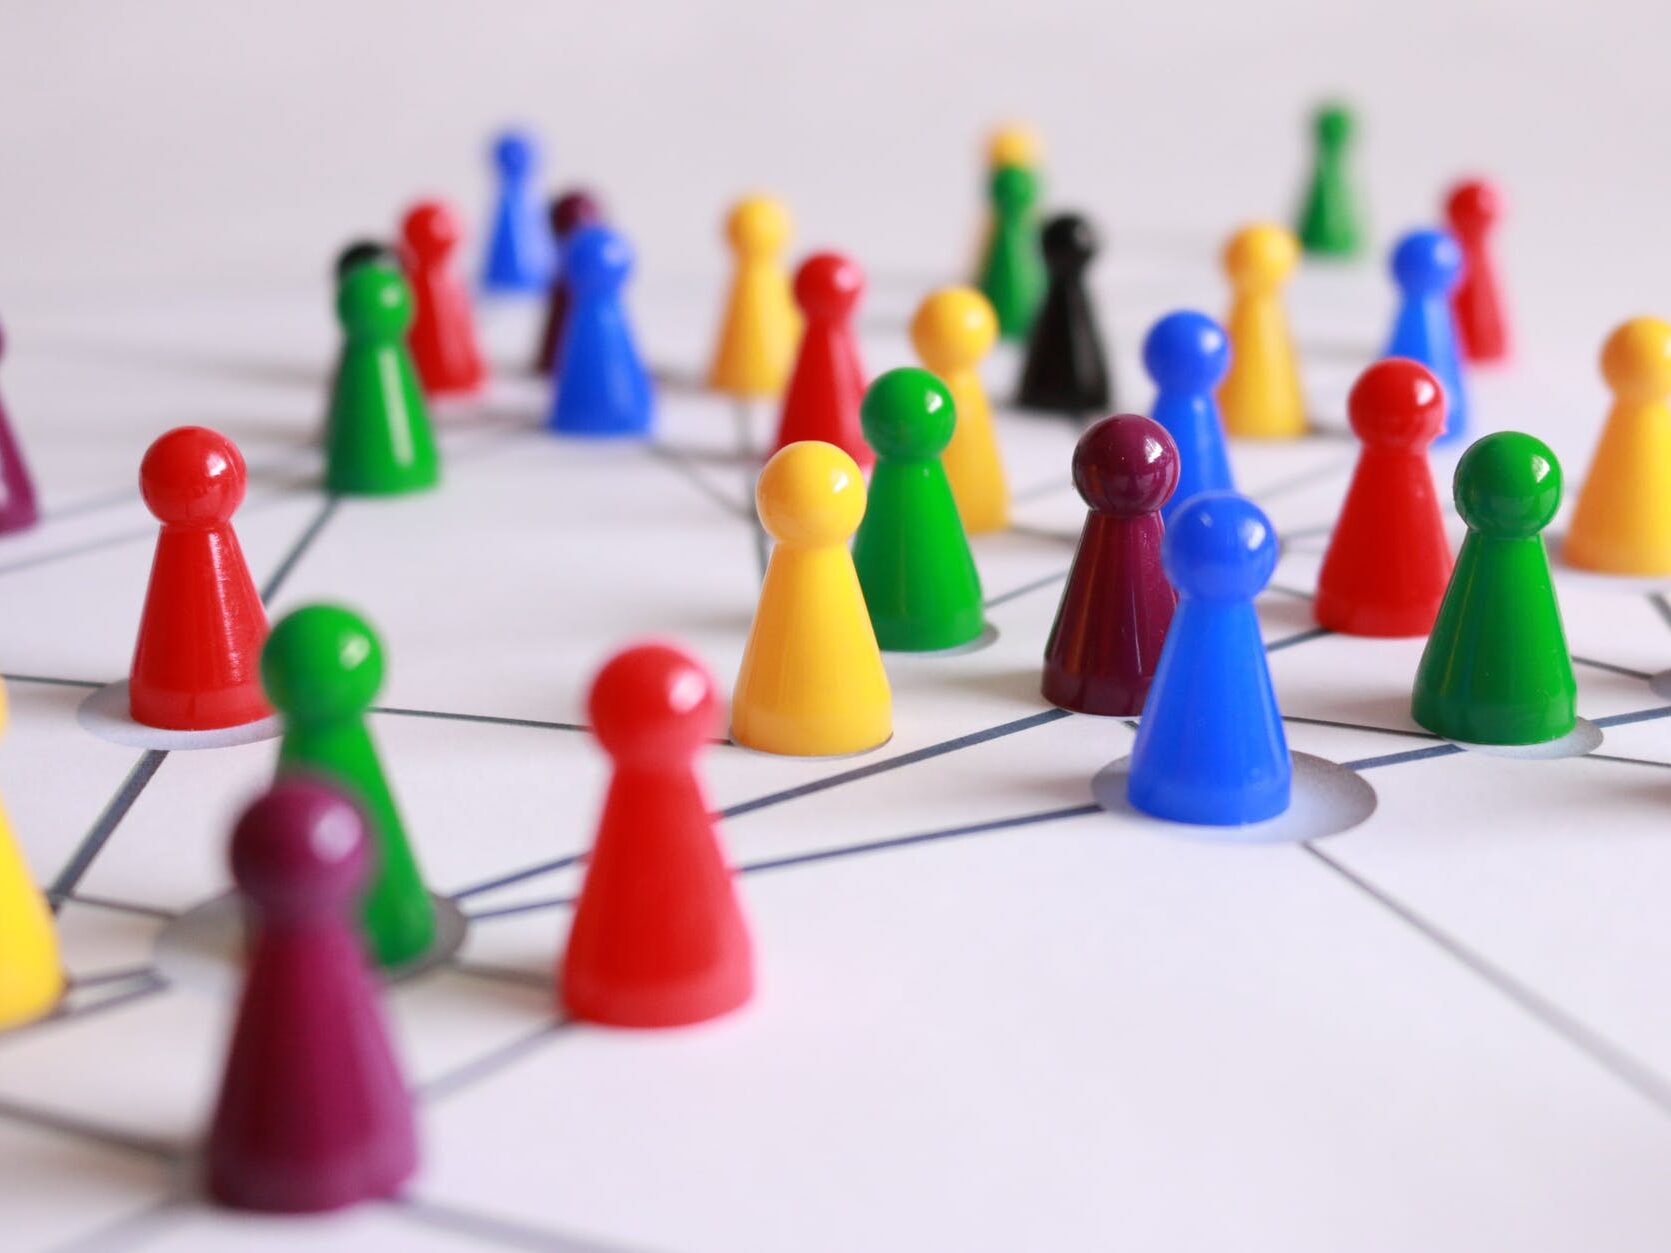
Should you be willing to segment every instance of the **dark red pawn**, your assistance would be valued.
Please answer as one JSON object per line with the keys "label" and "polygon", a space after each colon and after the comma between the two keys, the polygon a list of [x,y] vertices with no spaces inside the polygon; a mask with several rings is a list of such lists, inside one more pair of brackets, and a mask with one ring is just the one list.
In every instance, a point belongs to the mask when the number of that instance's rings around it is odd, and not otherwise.
{"label": "dark red pawn", "polygon": [[1464,261],[1462,279],[1452,292],[1452,306],[1463,351],[1468,361],[1493,362],[1506,359],[1510,351],[1510,328],[1489,239],[1502,210],[1502,197],[1495,184],[1477,179],[1456,185],[1447,199],[1446,212],[1450,229],[1461,247]]}
{"label": "dark red pawn", "polygon": [[391,1048],[355,920],[369,857],[364,822],[358,810],[339,792],[321,781],[294,776],[282,779],[245,811],[231,838],[231,868],[252,920],[247,973],[206,1151],[209,1192],[219,1203],[235,1208],[275,1212],[318,1212],[396,1193],[417,1167],[417,1149],[411,1101]]}
{"label": "dark red pawn", "polygon": [[775,449],[803,440],[822,440],[846,451],[863,470],[874,464],[874,454],[864,439],[858,418],[865,380],[851,321],[864,289],[864,274],[856,263],[841,254],[826,252],[812,255],[798,268],[794,283],[794,296],[804,315],[805,325],[795,365],[785,392]]}
{"label": "dark red pawn", "polygon": [[1139,415],[1116,415],[1099,420],[1082,434],[1073,457],[1073,480],[1089,511],[1046,650],[1042,691],[1046,699],[1065,709],[1106,716],[1134,716],[1142,711],[1176,604],[1176,595],[1163,570],[1160,549],[1164,529],[1160,511],[1176,488],[1180,469],[1177,449],[1163,426]]}
{"label": "dark red pawn", "polygon": [[559,258],[557,273],[549,292],[545,319],[535,361],[536,372],[548,376],[553,374],[572,296],[562,265],[562,250],[568,239],[580,228],[603,222],[603,212],[598,200],[585,190],[573,190],[553,200],[548,212],[553,237],[557,243]]}
{"label": "dark red pawn", "polygon": [[426,392],[432,395],[462,394],[477,390],[486,380],[486,367],[479,345],[469,296],[450,263],[463,230],[453,209],[439,201],[423,201],[412,207],[402,221],[402,259],[413,294],[414,315],[408,339],[415,367]]}
{"label": "dark red pawn", "polygon": [[739,1007],[753,995],[753,961],[749,935],[694,762],[697,752],[720,728],[720,707],[711,677],[698,662],[670,644],[648,643],[625,649],[606,664],[595,679],[588,704],[596,738],[613,760],[613,773],[562,961],[558,992],[564,1009],[577,1019],[624,1027],[668,1027],[706,1020]]}
{"label": "dark red pawn", "polygon": [[1345,634],[1380,637],[1422,636],[1430,632],[1450,578],[1453,558],[1428,458],[1428,447],[1445,426],[1444,393],[1433,373],[1413,360],[1394,358],[1372,364],[1357,380],[1348,398],[1349,420],[1363,447],[1322,565],[1314,608],[1318,624]]}
{"label": "dark red pawn", "polygon": [[[15,532],[32,527],[38,520],[39,514],[34,485],[2,401],[0,401],[0,535]],[[0,354],[4,354],[4,338],[0,335]]]}
{"label": "dark red pawn", "polygon": [[151,444],[139,471],[144,502],[161,523],[129,679],[130,714],[137,723],[173,730],[204,730],[240,725],[271,714],[259,676],[259,657],[268,632],[267,617],[230,520],[246,492],[246,470],[242,455],[230,439],[208,428],[191,426],[170,431]]}

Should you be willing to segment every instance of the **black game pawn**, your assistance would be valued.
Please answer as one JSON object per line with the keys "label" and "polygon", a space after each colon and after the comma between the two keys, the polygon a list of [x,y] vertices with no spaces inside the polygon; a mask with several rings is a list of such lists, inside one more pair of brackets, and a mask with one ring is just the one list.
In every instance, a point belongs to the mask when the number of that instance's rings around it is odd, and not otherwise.
{"label": "black game pawn", "polygon": [[1114,406],[1112,381],[1090,296],[1085,283],[1085,272],[1098,247],[1097,234],[1085,218],[1068,213],[1051,219],[1041,231],[1041,244],[1049,274],[1047,292],[1032,329],[1018,392],[1018,404],[1025,408],[1082,416],[1109,411]]}
{"label": "black game pawn", "polygon": [[348,243],[337,255],[333,264],[334,277],[338,283],[352,270],[363,264],[374,263],[398,270],[402,267],[394,249],[378,240],[360,239]]}

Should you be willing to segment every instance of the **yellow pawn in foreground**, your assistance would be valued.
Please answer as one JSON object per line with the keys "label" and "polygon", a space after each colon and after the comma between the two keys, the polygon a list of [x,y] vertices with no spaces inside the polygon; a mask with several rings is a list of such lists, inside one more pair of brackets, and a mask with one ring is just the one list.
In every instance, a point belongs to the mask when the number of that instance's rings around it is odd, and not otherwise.
{"label": "yellow pawn in foreground", "polygon": [[821,756],[854,753],[881,745],[891,736],[891,692],[868,611],[847,544],[866,510],[866,488],[859,468],[845,452],[824,442],[804,441],[785,446],[766,463],[757,483],[756,500],[761,523],[775,540],[733,696],[731,733],[735,743],[766,752],[794,756]]}
{"label": "yellow pawn in foreground", "polygon": [[[64,983],[52,917],[42,893],[34,884],[3,809],[0,805],[0,1029],[14,1027],[43,1016],[53,1008],[62,996]],[[0,732],[4,731],[6,716],[5,688],[0,687]]]}
{"label": "yellow pawn in foreground", "polygon": [[1223,254],[1224,267],[1232,288],[1232,303],[1226,327],[1230,344],[1230,367],[1218,394],[1225,431],[1235,437],[1278,439],[1299,437],[1308,430],[1295,350],[1280,291],[1297,262],[1300,249],[1294,236],[1281,226],[1258,224],[1244,228],[1231,238]]}
{"label": "yellow pawn in foreground", "polygon": [[777,397],[786,383],[798,345],[802,325],[783,258],[792,226],[785,206],[777,199],[761,196],[740,200],[727,217],[724,231],[734,255],[734,273],[708,380],[711,388],[741,398]]}
{"label": "yellow pawn in foreground", "polygon": [[1671,574],[1671,399],[1671,324],[1654,317],[1636,317],[1622,324],[1608,338],[1601,354],[1601,372],[1615,398],[1581,492],[1563,551],[1564,560],[1575,566],[1600,572],[1629,575]]}
{"label": "yellow pawn in foreground", "polygon": [[964,287],[948,287],[930,294],[917,309],[910,328],[913,345],[922,364],[945,383],[952,396],[957,417],[954,433],[941,458],[965,529],[970,535],[1004,530],[1010,523],[1009,493],[990,408],[978,367],[996,341],[999,326],[991,305],[980,292]]}

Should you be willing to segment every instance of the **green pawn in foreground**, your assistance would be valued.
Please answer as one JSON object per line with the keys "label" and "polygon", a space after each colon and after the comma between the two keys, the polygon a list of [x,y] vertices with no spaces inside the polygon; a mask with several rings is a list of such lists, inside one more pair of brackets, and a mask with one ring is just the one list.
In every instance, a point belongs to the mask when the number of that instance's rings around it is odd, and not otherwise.
{"label": "green pawn in foreground", "polygon": [[1001,337],[1007,340],[1026,340],[1047,284],[1035,213],[1039,192],[1038,175],[1023,166],[1002,166],[993,173],[989,186],[993,219],[993,227],[981,268],[979,286],[997,315]]}
{"label": "green pawn in foreground", "polygon": [[1351,184],[1348,161],[1355,124],[1351,111],[1338,104],[1325,106],[1316,113],[1314,124],[1314,167],[1297,232],[1304,252],[1321,256],[1350,257],[1362,252],[1365,235]]}
{"label": "green pawn in foreground", "polygon": [[327,489],[335,493],[359,495],[392,495],[430,488],[439,481],[440,465],[423,395],[405,340],[413,319],[412,296],[405,277],[385,264],[370,261],[350,268],[338,283],[337,314],[345,339],[333,387],[327,430]]}
{"label": "green pawn in foreground", "polygon": [[872,382],[861,405],[863,435],[877,455],[865,512],[854,539],[852,556],[881,649],[908,652],[948,649],[976,640],[986,627],[980,581],[940,456],[954,433],[956,414],[950,393],[941,380],[926,370],[908,367],[891,370]]}
{"label": "green pawn in foreground", "polygon": [[361,804],[376,851],[375,872],[363,904],[363,929],[369,948],[382,968],[398,967],[422,956],[433,943],[436,927],[433,903],[423,883],[366,722],[366,714],[383,681],[381,645],[367,624],[351,611],[333,605],[315,604],[295,610],[274,626],[262,654],[262,674],[268,698],[285,719],[278,769],[315,774],[338,783]]}
{"label": "green pawn in foreground", "polygon": [[1526,434],[1501,431],[1478,440],[1464,454],[1455,471],[1454,492],[1458,512],[1469,527],[1417,673],[1411,711],[1417,723],[1448,739],[1469,743],[1508,745],[1541,743],[1565,736],[1576,724],[1576,684],[1541,531],[1554,519],[1561,499],[1561,470],[1547,445]]}

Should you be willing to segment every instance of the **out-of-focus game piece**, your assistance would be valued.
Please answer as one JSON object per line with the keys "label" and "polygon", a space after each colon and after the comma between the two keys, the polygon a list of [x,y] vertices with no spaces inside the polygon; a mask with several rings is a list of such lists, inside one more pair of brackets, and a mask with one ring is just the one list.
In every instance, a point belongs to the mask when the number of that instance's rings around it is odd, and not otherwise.
{"label": "out-of-focus game piece", "polygon": [[1425,364],[1439,380],[1446,394],[1446,427],[1435,444],[1446,445],[1464,439],[1469,427],[1466,387],[1450,299],[1462,275],[1463,257],[1456,240],[1445,230],[1419,229],[1408,232],[1398,241],[1391,256],[1390,269],[1400,295],[1393,331],[1383,356],[1408,358]]}
{"label": "out-of-focus game piece", "polygon": [[1180,455],[1164,426],[1138,415],[1117,415],[1099,420],[1080,437],[1073,458],[1073,480],[1088,510],[1072,566],[1046,646],[1042,694],[1054,704],[1080,713],[1128,717],[1141,714],[1174,611],[1176,596],[1162,566],[1163,508],[1180,480]]}
{"label": "out-of-focus game piece", "polygon": [[382,645],[367,623],[346,608],[319,603],[294,610],[275,625],[262,658],[262,673],[270,699],[283,715],[284,731],[278,755],[279,774],[315,774],[338,783],[364,809],[375,853],[375,870],[362,904],[366,941],[380,966],[397,967],[421,956],[433,941],[436,928],[433,903],[424,886],[401,818],[365,717],[383,681]]}
{"label": "out-of-focus game piece", "polygon": [[137,723],[174,730],[195,731],[236,726],[262,719],[272,713],[261,687],[259,664],[269,625],[261,597],[252,579],[231,520],[245,493],[246,469],[242,455],[230,439],[205,427],[180,427],[156,439],[140,464],[140,489],[148,509],[161,522],[129,676],[130,715]]}
{"label": "out-of-focus game piece", "polygon": [[[0,398],[0,535],[17,532],[33,526],[39,518],[37,498],[31,475],[5,406]],[[0,357],[4,356],[5,338],[0,333]]]}
{"label": "out-of-focus game piece", "polygon": [[1359,636],[1396,637],[1425,635],[1432,627],[1451,574],[1453,559],[1427,449],[1444,425],[1444,396],[1437,379],[1420,363],[1396,358],[1373,363],[1357,380],[1348,398],[1349,421],[1361,444],[1359,458],[1321,567],[1314,606],[1317,623],[1334,631]]}
{"label": "out-of-focus game piece", "polygon": [[794,295],[804,317],[804,329],[784,398],[774,450],[802,440],[820,440],[840,448],[866,469],[875,459],[859,427],[859,408],[865,386],[852,319],[864,289],[864,274],[856,262],[836,252],[820,252],[808,257],[798,269],[794,283]]}
{"label": "out-of-focus game piece", "polygon": [[877,454],[864,515],[853,541],[853,559],[880,648],[890,651],[935,651],[967,644],[979,637],[986,626],[980,580],[941,459],[958,419],[950,392],[938,377],[918,367],[900,367],[881,375],[867,390],[860,413],[865,437]]}
{"label": "out-of-focus game piece", "polygon": [[1252,502],[1231,492],[1197,496],[1173,514],[1162,546],[1166,570],[1179,598],[1131,754],[1127,799],[1136,809],[1170,821],[1218,826],[1249,824],[1278,816],[1290,806],[1292,764],[1252,600],[1271,578],[1280,552],[1276,534],[1265,514]]}
{"label": "out-of-focus game piece", "polygon": [[327,430],[326,488],[335,493],[355,495],[391,495],[426,489],[440,481],[440,463],[422,391],[405,341],[413,319],[411,290],[400,272],[372,263],[351,269],[339,285],[336,305],[345,340],[334,378]]}
{"label": "out-of-focus game piece", "polygon": [[423,388],[432,396],[474,392],[486,382],[487,370],[477,338],[473,312],[465,288],[453,271],[451,258],[463,231],[452,208],[439,201],[424,201],[412,206],[402,222],[404,268],[413,294],[414,316],[407,340]]}
{"label": "out-of-focus game piece", "polygon": [[1411,713],[1418,724],[1448,739],[1469,743],[1512,745],[1542,743],[1572,732],[1576,719],[1576,684],[1541,531],[1554,517],[1560,505],[1562,475],[1553,453],[1541,440],[1518,432],[1497,432],[1481,438],[1465,452],[1457,465],[1454,482],[1456,508],[1469,528],[1415,678]]}
{"label": "out-of-focus game piece", "polygon": [[1046,277],[1036,221],[1039,181],[1036,173],[1022,166],[1008,165],[992,171],[989,187],[992,227],[977,284],[996,312],[1001,335],[1005,340],[1026,341],[1045,291]]}
{"label": "out-of-focus game piece", "polygon": [[756,500],[761,525],[775,539],[733,695],[730,730],[735,743],[757,750],[791,756],[841,755],[863,751],[884,743],[892,733],[891,691],[848,543],[866,511],[866,486],[857,464],[838,448],[818,442],[804,442],[782,449],[768,461],[757,481]]}
{"label": "out-of-focus game piece", "polygon": [[1298,261],[1299,247],[1293,235],[1280,226],[1262,223],[1239,229],[1224,249],[1223,264],[1232,289],[1232,301],[1226,326],[1230,342],[1230,365],[1218,395],[1226,432],[1235,438],[1288,439],[1304,435],[1308,425],[1295,348],[1281,291]]}
{"label": "out-of-focus game piece", "polygon": [[1023,123],[1003,123],[992,129],[986,137],[981,192],[983,204],[981,230],[971,269],[971,284],[978,286],[996,228],[997,218],[991,195],[991,178],[998,170],[1012,166],[1023,168],[1039,176],[1042,159],[1042,143],[1036,131]]}
{"label": "out-of-focus game piece", "polygon": [[1352,257],[1361,251],[1365,237],[1350,170],[1351,150],[1356,130],[1354,115],[1343,104],[1329,103],[1318,109],[1313,118],[1313,171],[1305,195],[1297,235],[1306,253],[1327,257]]}
{"label": "out-of-focus game piece", "polygon": [[549,428],[558,434],[611,437],[637,437],[649,434],[654,419],[654,392],[640,354],[625,304],[624,287],[633,269],[634,253],[625,237],[603,225],[592,225],[579,229],[565,245],[565,273],[572,295],[555,376]]}
{"label": "out-of-focus game piece", "polygon": [[1161,507],[1162,518],[1167,518],[1188,499],[1203,492],[1235,490],[1223,426],[1215,393],[1223,381],[1230,363],[1229,341],[1223,327],[1204,313],[1185,310],[1167,314],[1153,325],[1143,343],[1143,363],[1157,390],[1149,414],[1164,428],[1177,448],[1178,474],[1176,489]]}
{"label": "out-of-focus game piece", "polygon": [[1463,274],[1452,294],[1452,309],[1462,350],[1468,361],[1483,363],[1503,361],[1510,355],[1511,338],[1509,321],[1490,239],[1503,208],[1503,195],[1494,183],[1483,180],[1468,180],[1454,187],[1445,201],[1447,223],[1463,254]]}
{"label": "out-of-focus game piece", "polygon": [[1585,479],[1561,554],[1570,565],[1610,574],[1649,576],[1671,573],[1671,402],[1671,322],[1644,316],[1628,320],[1611,333],[1601,353],[1601,371],[1614,398]]}
{"label": "out-of-focus game piece", "polygon": [[711,676],[697,660],[669,644],[647,643],[628,648],[611,659],[593,680],[588,715],[597,740],[612,759],[612,774],[561,963],[559,989],[563,1009],[576,1019],[622,1027],[672,1027],[711,1019],[746,1004],[754,988],[750,935],[694,761],[700,749],[721,730],[720,704]]}
{"label": "out-of-focus game piece", "polygon": [[1112,406],[1114,391],[1101,334],[1086,280],[1086,270],[1099,249],[1096,233],[1085,217],[1068,214],[1055,217],[1041,230],[1040,239],[1049,274],[1047,291],[1032,326],[1018,390],[1018,404],[1024,407],[1081,416],[1105,411]]}
{"label": "out-of-focus game piece", "polygon": [[769,196],[752,196],[737,203],[726,217],[725,234],[733,255],[733,275],[708,376],[710,388],[743,399],[774,397],[781,393],[791,369],[801,329],[783,259],[791,231],[790,215],[782,202]]}
{"label": "out-of-focus game piece", "polygon": [[333,262],[332,273],[335,282],[340,283],[350,271],[363,264],[374,263],[393,269],[401,268],[401,258],[394,248],[380,241],[368,239],[357,239],[344,246],[337,254]]}
{"label": "out-of-focus game piece", "polygon": [[[34,880],[11,826],[4,803],[0,800],[0,1032],[41,1017],[52,1010],[63,994],[65,984],[51,910]],[[6,731],[8,708],[4,684],[0,682],[0,736]]]}
{"label": "out-of-focus game piece", "polygon": [[518,293],[547,291],[555,270],[554,246],[538,201],[540,155],[537,142],[530,134],[515,130],[502,133],[493,144],[492,155],[497,180],[496,201],[481,277],[481,288],[490,293]]}
{"label": "out-of-focus game piece", "polygon": [[353,924],[355,894],[364,882],[370,857],[363,818],[343,795],[317,779],[282,779],[243,813],[231,838],[230,865],[251,922],[247,971],[205,1152],[208,1191],[217,1202],[233,1208],[284,1213],[320,1212],[395,1194],[417,1167],[417,1140],[411,1104]]}
{"label": "out-of-focus game piece", "polygon": [[984,295],[969,287],[947,287],[933,293],[920,304],[909,327],[913,345],[922,364],[942,379],[952,396],[957,417],[952,436],[941,458],[967,535],[1003,531],[1010,523],[1009,491],[991,410],[978,367],[997,341],[997,319]]}
{"label": "out-of-focus game piece", "polygon": [[548,378],[553,375],[573,293],[564,266],[563,256],[572,237],[582,227],[602,223],[603,213],[599,201],[587,191],[575,189],[555,198],[550,205],[549,221],[558,256],[556,273],[549,290],[546,311],[534,364],[536,372]]}

